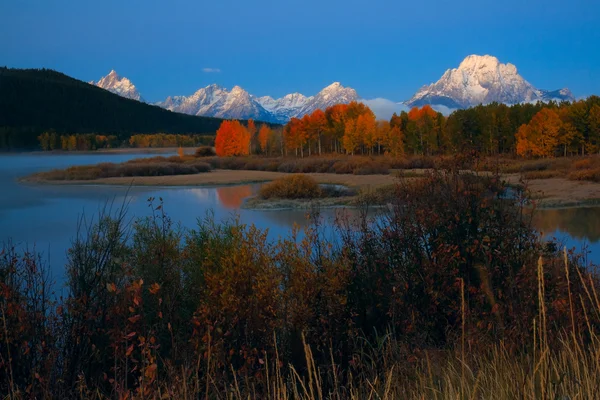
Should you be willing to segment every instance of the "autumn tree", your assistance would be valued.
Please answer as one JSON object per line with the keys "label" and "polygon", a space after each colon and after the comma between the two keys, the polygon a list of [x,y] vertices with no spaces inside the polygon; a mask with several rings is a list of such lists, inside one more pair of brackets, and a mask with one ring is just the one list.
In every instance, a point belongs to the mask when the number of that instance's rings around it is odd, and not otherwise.
{"label": "autumn tree", "polygon": [[249,152],[252,153],[256,153],[259,146],[258,142],[257,131],[258,133],[255,123],[253,119],[249,119],[247,122],[247,129],[250,139],[249,148]]}
{"label": "autumn tree", "polygon": [[365,147],[368,153],[371,154],[375,145],[377,141],[377,126],[375,116],[372,112],[366,112],[358,116],[356,120],[356,130],[355,134],[362,139],[359,140]]}
{"label": "autumn tree", "polygon": [[362,143],[358,134],[357,129],[357,121],[354,119],[349,119],[345,124],[345,130],[342,142],[345,151],[348,154],[354,155],[355,151],[359,148]]}
{"label": "autumn tree", "polygon": [[382,138],[382,142],[385,149],[386,154],[396,157],[404,155],[404,138],[399,124],[392,125],[386,121],[379,121],[378,129]]}
{"label": "autumn tree", "polygon": [[342,150],[341,141],[345,133],[345,123],[347,115],[348,105],[346,104],[339,104],[326,108],[325,115],[327,121],[326,134],[330,141],[331,145],[331,151],[337,153]]}
{"label": "autumn tree", "polygon": [[284,146],[287,152],[295,151],[295,155],[298,156],[300,148],[302,144],[301,131],[301,120],[297,118],[292,118],[286,125],[284,129]]}
{"label": "autumn tree", "polygon": [[327,126],[327,119],[325,114],[322,110],[318,109],[311,114],[309,122],[310,124],[309,130],[311,131],[311,137],[317,138],[316,139],[318,147],[318,152],[320,156],[322,153],[322,138],[323,134],[326,130]]}
{"label": "autumn tree", "polygon": [[559,116],[554,110],[547,108],[542,108],[533,118],[529,124],[522,125],[516,135],[517,145],[517,154],[523,156],[546,157],[552,157],[554,154],[559,142],[559,135],[561,128],[561,121]]}
{"label": "autumn tree", "polygon": [[227,120],[222,122],[220,127],[216,134],[215,143],[215,151],[218,156],[236,156],[249,155],[250,135],[247,128],[242,125],[238,120]]}
{"label": "autumn tree", "polygon": [[269,146],[269,142],[270,142],[273,135],[273,131],[265,124],[262,124],[259,130],[258,136],[258,140],[260,147],[261,152],[265,154],[268,154]]}

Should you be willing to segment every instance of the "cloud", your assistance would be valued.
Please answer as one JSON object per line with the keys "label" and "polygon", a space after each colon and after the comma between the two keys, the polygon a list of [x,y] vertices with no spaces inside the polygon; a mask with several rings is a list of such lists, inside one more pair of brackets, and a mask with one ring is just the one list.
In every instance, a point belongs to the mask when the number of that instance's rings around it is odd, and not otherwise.
{"label": "cloud", "polygon": [[[358,100],[368,106],[375,114],[378,119],[382,119],[389,120],[395,112],[398,116],[403,111],[409,112],[410,108],[402,103],[396,102],[383,98],[369,99],[371,100],[362,99]],[[430,105],[434,110],[441,113],[445,116],[449,115],[457,109],[451,108],[441,105]]]}
{"label": "cloud", "polygon": [[401,111],[409,111],[408,107],[401,103],[396,102],[383,98],[369,99],[371,100],[361,99],[360,101],[369,107],[375,114],[378,119],[382,119],[389,120],[394,113],[400,114]]}
{"label": "cloud", "polygon": [[201,70],[205,73],[219,73],[222,71],[218,68],[204,68]]}
{"label": "cloud", "polygon": [[457,110],[456,108],[450,108],[446,106],[442,105],[432,105],[431,107],[436,111],[441,113],[445,116],[448,116],[453,112]]}

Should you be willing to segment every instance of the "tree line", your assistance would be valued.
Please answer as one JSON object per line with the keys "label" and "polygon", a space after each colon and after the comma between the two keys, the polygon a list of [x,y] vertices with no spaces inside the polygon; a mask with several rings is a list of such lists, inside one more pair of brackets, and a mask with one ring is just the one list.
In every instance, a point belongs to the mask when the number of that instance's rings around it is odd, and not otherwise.
{"label": "tree line", "polygon": [[224,122],[218,132],[216,142],[222,144],[217,153],[221,155],[272,154],[300,156],[329,153],[362,154],[366,155],[385,154],[393,156],[412,155],[433,155],[452,154],[473,150],[486,155],[516,155],[526,157],[546,157],[589,154],[600,152],[600,97],[592,96],[587,99],[574,102],[524,104],[508,105],[496,103],[455,111],[447,117],[427,105],[392,115],[390,120],[377,120],[373,112],[366,105],[356,102],[335,105],[300,118],[293,118],[280,130],[264,126],[257,130],[253,121],[245,124],[233,121]]}
{"label": "tree line", "polygon": [[136,148],[150,148],[183,147],[212,146],[214,142],[214,136],[210,135],[189,135],[167,134],[139,134],[131,136],[129,139],[121,140],[115,135],[84,134],[64,135],[60,135],[53,131],[48,131],[38,136],[38,140],[40,148],[45,151],[61,150],[66,151],[89,151],[101,149],[110,149],[127,147]]}

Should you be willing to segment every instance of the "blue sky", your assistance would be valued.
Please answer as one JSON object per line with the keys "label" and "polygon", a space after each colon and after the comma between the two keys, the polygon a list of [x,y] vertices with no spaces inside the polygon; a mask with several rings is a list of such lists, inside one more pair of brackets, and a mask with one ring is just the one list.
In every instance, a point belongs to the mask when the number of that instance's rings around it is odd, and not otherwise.
{"label": "blue sky", "polygon": [[[456,67],[468,54],[489,54],[516,65],[523,77],[539,88],[550,89],[569,87],[577,97],[600,93],[600,2],[593,0],[536,0],[398,1],[256,0],[250,1],[164,0],[1,0],[0,5],[0,64],[12,67],[43,67],[55,69],[82,80],[96,80],[113,69],[132,80],[147,100],[158,101],[169,95],[190,94],[200,87],[215,83],[230,87],[237,84],[254,94],[278,96],[297,91],[310,96],[335,80],[355,88],[363,98],[385,97],[397,101],[406,100],[421,86],[438,79],[446,69]],[[203,72],[207,67],[221,72]]]}

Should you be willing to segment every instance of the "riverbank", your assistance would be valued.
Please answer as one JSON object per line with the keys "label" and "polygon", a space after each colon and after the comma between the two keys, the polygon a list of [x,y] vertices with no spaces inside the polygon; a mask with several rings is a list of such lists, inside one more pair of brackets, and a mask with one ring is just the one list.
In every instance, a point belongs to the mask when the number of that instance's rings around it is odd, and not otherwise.
{"label": "riverbank", "polygon": [[575,181],[564,178],[533,179],[521,181],[521,174],[507,174],[502,176],[510,185],[523,185],[530,191],[532,198],[538,201],[538,207],[547,209],[556,208],[590,207],[591,206],[600,205],[600,183],[588,181]]}
{"label": "riverbank", "polygon": [[[217,169],[212,171],[200,174],[138,177],[119,177],[103,178],[92,180],[82,180],[60,181],[44,179],[36,175],[20,178],[21,182],[31,184],[77,185],[162,186],[216,186],[250,184],[268,182],[289,175],[283,172]],[[538,200],[538,208],[554,208],[587,207],[600,204],[600,183],[588,181],[575,181],[560,177],[561,178],[535,179],[526,180],[526,184],[534,199]],[[376,189],[396,183],[399,171],[394,171],[390,174],[366,175],[340,174],[330,173],[307,173],[320,184],[330,184],[341,185],[359,190]],[[512,185],[519,185],[521,181],[521,174],[503,174],[502,178]],[[418,177],[424,174],[425,170],[414,169],[404,172],[411,177]],[[348,205],[349,198],[331,200],[330,206]],[[260,208],[267,208],[264,204]]]}
{"label": "riverbank", "polygon": [[[115,177],[90,180],[76,180],[64,181],[44,179],[38,175],[33,175],[21,178],[20,182],[38,184],[67,185],[117,185],[128,186],[132,185],[141,186],[205,186],[236,185],[268,182],[282,177],[289,176],[289,173],[265,171],[233,170],[222,170],[218,169],[206,173],[189,175],[150,176],[140,177]],[[333,184],[356,188],[369,187],[378,187],[395,183],[398,178],[394,175],[360,175],[325,173],[310,173],[309,175],[321,184]]]}

